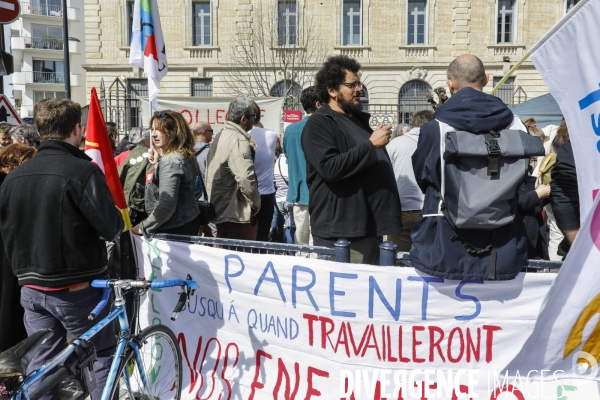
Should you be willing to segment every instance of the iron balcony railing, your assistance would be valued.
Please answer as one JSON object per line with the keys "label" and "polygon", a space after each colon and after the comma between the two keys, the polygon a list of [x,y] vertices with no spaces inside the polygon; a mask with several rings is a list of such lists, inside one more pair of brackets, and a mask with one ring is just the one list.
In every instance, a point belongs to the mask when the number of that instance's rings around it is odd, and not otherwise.
{"label": "iron balcony railing", "polygon": [[37,2],[21,2],[21,14],[35,15],[57,17],[62,17],[63,13],[63,9],[62,5],[49,4],[44,1]]}
{"label": "iron balcony railing", "polygon": [[31,71],[22,72],[25,74],[25,83],[36,83],[59,84],[64,84],[65,80],[65,76],[64,73],[53,72]]}
{"label": "iron balcony railing", "polygon": [[26,48],[40,49],[59,50],[63,50],[64,43],[62,38],[46,37],[23,37],[24,43]]}

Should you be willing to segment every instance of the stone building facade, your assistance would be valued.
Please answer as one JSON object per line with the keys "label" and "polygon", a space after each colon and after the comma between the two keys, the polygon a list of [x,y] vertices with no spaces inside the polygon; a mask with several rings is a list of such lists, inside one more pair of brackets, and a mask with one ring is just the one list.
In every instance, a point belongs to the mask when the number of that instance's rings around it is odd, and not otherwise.
{"label": "stone building facade", "polygon": [[[245,83],[260,79],[272,95],[293,93],[309,85],[315,70],[327,54],[346,54],[359,60],[363,66],[364,100],[373,114],[393,123],[405,122],[414,110],[428,107],[426,94],[445,84],[446,67],[457,56],[466,52],[482,58],[491,79],[485,91],[490,91],[494,85],[578,0],[200,0],[158,0],[170,71],[162,81],[160,96],[176,95],[229,96],[236,90],[243,92]],[[86,87],[99,87],[103,78],[106,88],[112,84],[126,89],[128,98],[145,94],[144,72],[128,63],[133,1],[115,0],[83,0],[85,4]],[[498,94],[510,105],[548,93],[545,85],[531,62],[527,60]],[[261,64],[269,64],[258,78],[255,72],[262,69]],[[287,58],[284,64],[278,57]]]}

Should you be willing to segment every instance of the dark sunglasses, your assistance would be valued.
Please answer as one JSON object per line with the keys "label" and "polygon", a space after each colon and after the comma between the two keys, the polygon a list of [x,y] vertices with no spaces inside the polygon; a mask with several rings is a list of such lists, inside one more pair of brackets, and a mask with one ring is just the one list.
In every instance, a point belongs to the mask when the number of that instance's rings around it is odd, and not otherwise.
{"label": "dark sunglasses", "polygon": [[153,115],[159,118],[165,118],[163,117],[168,116],[172,118],[173,118],[171,114],[169,114],[175,111],[169,110],[164,110],[162,111],[155,111]]}

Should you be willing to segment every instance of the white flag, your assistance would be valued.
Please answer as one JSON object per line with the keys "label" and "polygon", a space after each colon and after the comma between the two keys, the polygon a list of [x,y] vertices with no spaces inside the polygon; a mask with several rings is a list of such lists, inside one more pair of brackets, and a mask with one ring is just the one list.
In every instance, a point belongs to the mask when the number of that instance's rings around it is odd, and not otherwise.
{"label": "white flag", "polygon": [[157,96],[160,89],[160,80],[167,74],[168,68],[165,45],[161,27],[157,0],[135,0],[134,6],[133,25],[133,36],[130,51],[130,57],[129,64],[143,68],[148,77],[149,98],[152,109],[156,111],[158,109]]}
{"label": "white flag", "polygon": [[537,370],[532,376],[539,376],[541,370],[556,372],[563,371],[557,375],[563,378],[572,378],[600,380],[598,372],[598,364],[600,358],[600,287],[600,196],[598,196],[590,212],[584,221],[566,260],[546,297],[532,333],[519,353],[506,368],[510,376],[515,376],[517,370],[521,376]]}
{"label": "white flag", "polygon": [[558,103],[566,120],[575,156],[580,203],[580,211],[581,221],[586,216],[591,208],[595,195],[600,187],[600,123],[600,53],[597,49],[600,32],[600,0],[582,0],[530,50],[532,61],[552,94]]}

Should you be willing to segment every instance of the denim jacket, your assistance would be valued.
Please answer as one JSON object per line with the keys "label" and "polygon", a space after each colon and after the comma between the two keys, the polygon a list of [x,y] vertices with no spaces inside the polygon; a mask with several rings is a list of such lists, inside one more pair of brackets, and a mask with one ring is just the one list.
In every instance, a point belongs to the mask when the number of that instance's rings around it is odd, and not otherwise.
{"label": "denim jacket", "polygon": [[184,225],[194,219],[199,213],[194,194],[194,186],[197,174],[195,163],[195,158],[185,159],[180,153],[172,152],[161,157],[157,166],[153,172],[149,172],[146,180],[145,199],[145,208],[149,216],[141,224],[141,230],[147,238],[155,234],[158,229],[168,229]]}

